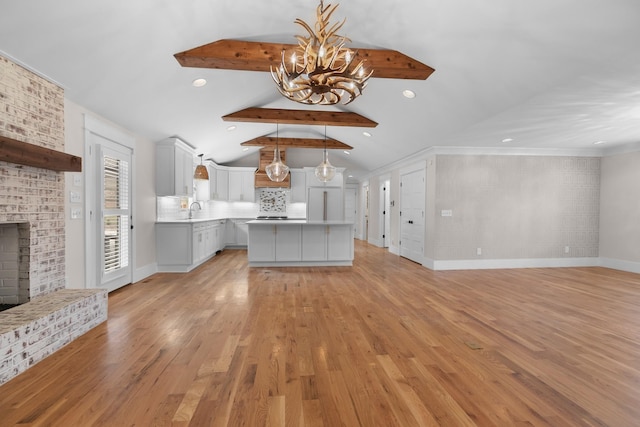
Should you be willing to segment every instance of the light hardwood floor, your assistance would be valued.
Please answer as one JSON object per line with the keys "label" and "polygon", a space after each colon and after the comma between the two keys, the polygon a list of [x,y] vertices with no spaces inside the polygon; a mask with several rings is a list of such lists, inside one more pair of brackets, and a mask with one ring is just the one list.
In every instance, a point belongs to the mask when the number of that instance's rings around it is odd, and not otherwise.
{"label": "light hardwood floor", "polygon": [[362,242],[357,242],[354,268],[248,268],[246,251],[228,250],[189,274],[159,274],[109,295],[109,320],[0,388],[0,425],[5,426],[381,426],[637,426],[640,422],[640,275],[600,268],[530,269],[434,272]]}

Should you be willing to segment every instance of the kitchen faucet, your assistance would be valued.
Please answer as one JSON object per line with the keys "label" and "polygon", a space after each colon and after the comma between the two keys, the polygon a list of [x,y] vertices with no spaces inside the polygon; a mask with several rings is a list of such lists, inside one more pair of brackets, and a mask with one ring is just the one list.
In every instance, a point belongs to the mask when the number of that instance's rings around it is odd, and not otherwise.
{"label": "kitchen faucet", "polygon": [[189,210],[189,219],[192,219],[193,215],[193,213],[192,209],[194,205],[198,206],[198,210],[201,210],[202,208],[199,202],[197,201],[195,201],[190,205]]}

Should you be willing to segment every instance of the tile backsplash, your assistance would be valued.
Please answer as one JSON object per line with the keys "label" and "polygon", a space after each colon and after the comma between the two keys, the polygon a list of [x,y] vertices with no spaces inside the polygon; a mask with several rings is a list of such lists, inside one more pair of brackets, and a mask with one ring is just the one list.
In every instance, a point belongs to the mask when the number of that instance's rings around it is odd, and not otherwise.
{"label": "tile backsplash", "polygon": [[[215,200],[201,201],[201,211],[194,207],[193,218],[200,219],[249,218],[255,218],[259,215],[286,215],[291,218],[306,218],[306,203],[290,203],[288,191],[279,189],[258,189],[256,193],[256,202],[231,202]],[[189,207],[193,203],[193,198],[181,197],[157,197],[157,220],[162,221],[182,219],[187,219],[189,215]]]}
{"label": "tile backsplash", "polygon": [[288,195],[286,190],[265,188],[260,190],[259,195],[259,210],[260,214],[266,214],[287,215],[287,203]]}

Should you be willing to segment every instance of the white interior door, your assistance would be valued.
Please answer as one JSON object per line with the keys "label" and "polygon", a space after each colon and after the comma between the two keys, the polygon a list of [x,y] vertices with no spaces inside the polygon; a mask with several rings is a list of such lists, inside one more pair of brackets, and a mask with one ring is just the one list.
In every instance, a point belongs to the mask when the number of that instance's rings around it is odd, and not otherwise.
{"label": "white interior door", "polygon": [[132,244],[131,233],[132,225],[131,202],[131,162],[132,150],[106,140],[97,145],[99,178],[97,183],[99,188],[97,194],[101,196],[96,210],[99,214],[96,223],[99,239],[98,261],[99,287],[106,288],[110,291],[132,282]]}
{"label": "white interior door", "polygon": [[401,197],[400,218],[401,224],[400,255],[419,263],[423,264],[424,254],[424,244],[425,222],[424,212],[425,206],[425,169],[415,171],[401,175]]}
{"label": "white interior door", "polygon": [[381,187],[381,197],[380,197],[382,209],[381,212],[381,225],[382,223],[381,232],[381,239],[383,247],[389,247],[390,237],[390,181],[386,179],[383,183]]}

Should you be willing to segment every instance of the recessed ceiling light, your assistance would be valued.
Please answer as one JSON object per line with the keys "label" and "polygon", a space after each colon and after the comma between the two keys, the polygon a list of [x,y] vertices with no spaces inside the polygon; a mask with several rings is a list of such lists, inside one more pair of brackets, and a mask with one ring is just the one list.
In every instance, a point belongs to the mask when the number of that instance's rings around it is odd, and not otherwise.
{"label": "recessed ceiling light", "polygon": [[227,127],[227,131],[234,131],[236,129],[236,125],[231,125]]}
{"label": "recessed ceiling light", "polygon": [[408,90],[403,90],[402,95],[403,93],[403,96],[409,99],[415,98],[416,96],[415,92],[412,91],[407,89]]}
{"label": "recessed ceiling light", "polygon": [[249,147],[244,147],[243,146],[242,151],[245,152],[249,150]]}
{"label": "recessed ceiling light", "polygon": [[343,151],[346,155],[350,155],[350,152],[346,150],[343,150]]}
{"label": "recessed ceiling light", "polygon": [[593,143],[595,144],[593,145],[598,145],[603,144],[606,142],[604,141],[597,141]]}
{"label": "recessed ceiling light", "polygon": [[371,133],[370,133],[366,131],[365,132],[364,130],[363,135],[367,137],[371,137],[372,136]]}
{"label": "recessed ceiling light", "polygon": [[202,78],[198,78],[193,81],[192,84],[195,87],[201,87],[205,85],[206,85],[207,82],[206,79]]}
{"label": "recessed ceiling light", "polygon": [[501,141],[504,143],[512,142],[514,140],[511,138],[506,138]]}
{"label": "recessed ceiling light", "polygon": [[348,175],[348,178],[353,178],[353,175]]}

